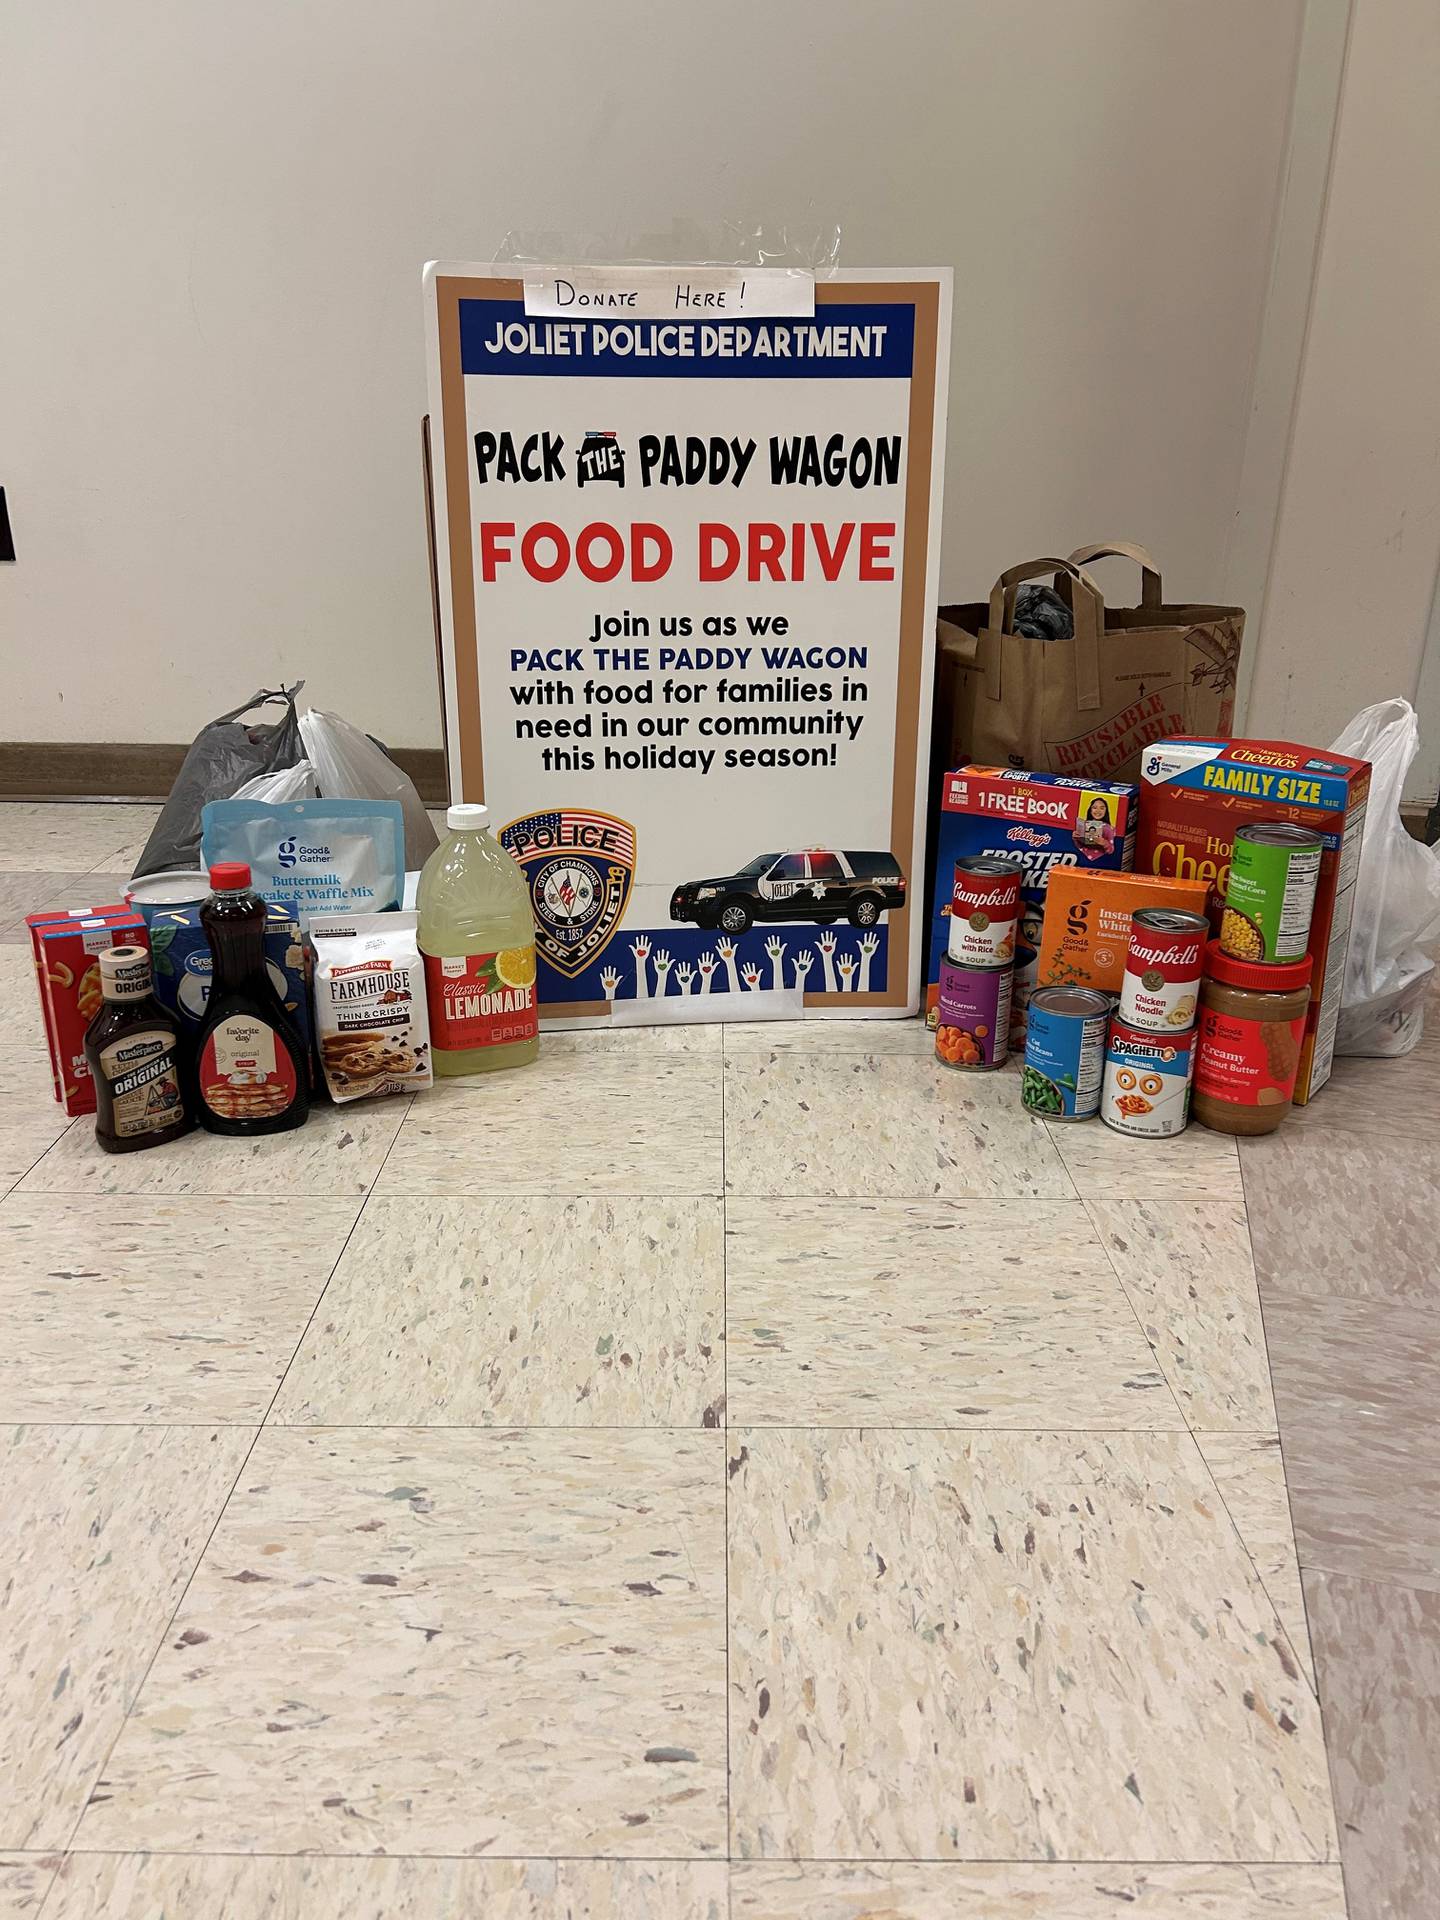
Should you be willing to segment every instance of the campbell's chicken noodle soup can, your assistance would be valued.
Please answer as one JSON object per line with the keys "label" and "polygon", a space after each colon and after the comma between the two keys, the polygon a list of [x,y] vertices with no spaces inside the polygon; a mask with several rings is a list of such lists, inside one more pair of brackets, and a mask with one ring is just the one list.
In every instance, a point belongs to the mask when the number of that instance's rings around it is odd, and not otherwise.
{"label": "campbell's chicken noodle soup can", "polygon": [[1160,1032],[1180,1032],[1195,1024],[1209,923],[1205,915],[1173,908],[1140,908],[1132,915],[1130,940],[1116,1017],[1129,1026]]}
{"label": "campbell's chicken noodle soup can", "polygon": [[949,924],[948,951],[950,960],[967,967],[1007,967],[1015,955],[1016,927],[1020,906],[1021,863],[999,856],[980,854],[961,857],[955,864]]}
{"label": "campbell's chicken noodle soup can", "polygon": [[936,1046],[936,1058],[944,1066],[974,1070],[994,1070],[1008,1059],[1012,978],[1010,967],[970,968],[942,960],[939,971]]}
{"label": "campbell's chicken noodle soup can", "polygon": [[1195,1028],[1163,1034],[1130,1026],[1117,1016],[1112,1020],[1107,1038],[1100,1114],[1105,1123],[1119,1132],[1147,1138],[1171,1138],[1183,1131],[1187,1123],[1195,1054]]}
{"label": "campbell's chicken noodle soup can", "polygon": [[1092,1118],[1099,1109],[1103,1076],[1106,1034],[1114,1004],[1113,996],[1090,988],[1063,985],[1038,988],[1029,1000],[1021,1101],[1029,1112],[1047,1119],[1072,1121]]}

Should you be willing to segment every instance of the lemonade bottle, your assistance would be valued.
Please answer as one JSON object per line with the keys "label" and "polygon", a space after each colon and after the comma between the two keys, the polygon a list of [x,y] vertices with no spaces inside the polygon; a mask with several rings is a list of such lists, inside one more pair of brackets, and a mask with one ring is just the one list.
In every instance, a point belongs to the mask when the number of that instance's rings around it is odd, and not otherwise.
{"label": "lemonade bottle", "polygon": [[484,804],[457,804],[447,810],[447,835],[425,864],[418,887],[418,941],[424,960],[434,1072],[442,1077],[524,1066],[535,1059],[539,1047],[534,930],[529,890],[518,864],[491,838]]}

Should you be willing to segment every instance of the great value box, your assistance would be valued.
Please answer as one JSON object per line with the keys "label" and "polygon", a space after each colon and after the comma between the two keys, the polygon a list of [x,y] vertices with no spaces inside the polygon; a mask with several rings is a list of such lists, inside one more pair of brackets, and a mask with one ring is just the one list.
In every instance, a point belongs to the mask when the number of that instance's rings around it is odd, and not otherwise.
{"label": "great value box", "polygon": [[1283,821],[1311,828],[1322,835],[1323,849],[1309,943],[1314,971],[1294,1100],[1303,1105],[1323,1086],[1331,1071],[1370,778],[1369,763],[1292,743],[1249,739],[1225,740],[1175,737],[1147,749],[1141,763],[1140,813],[1136,855],[1136,871],[1203,881],[1208,888],[1207,907],[1213,930],[1218,933],[1236,829],[1260,821]]}
{"label": "great value box", "polygon": [[[1020,940],[1037,928],[1050,874],[1057,865],[1116,871],[1129,869],[1134,855],[1137,788],[1133,784],[1087,780],[1077,777],[967,764],[942,775],[932,880],[926,1008],[933,1015],[938,996],[939,967],[948,947],[950,902],[956,861],[965,855],[992,854],[1020,860],[1024,868]],[[1017,952],[1017,965],[1023,978],[1024,950]]]}
{"label": "great value box", "polygon": [[[153,913],[150,934],[155,992],[162,1005],[174,1012],[192,1037],[198,1030],[208,1001],[212,958],[197,906]],[[311,1039],[310,1007],[306,981],[306,963],[294,902],[267,902],[266,956],[271,982],[298,1029],[308,1057]]]}

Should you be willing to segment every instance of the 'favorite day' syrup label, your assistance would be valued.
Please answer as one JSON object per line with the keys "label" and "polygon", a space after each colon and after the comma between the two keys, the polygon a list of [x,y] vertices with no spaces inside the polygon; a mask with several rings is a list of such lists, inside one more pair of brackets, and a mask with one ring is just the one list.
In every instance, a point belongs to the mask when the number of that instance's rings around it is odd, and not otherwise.
{"label": "'favorite day' syrup label", "polygon": [[223,1119],[245,1119],[266,1117],[284,1112],[294,1101],[298,1085],[296,1070],[288,1049],[278,1042],[273,1028],[256,1016],[234,1014],[218,1023],[206,1037],[199,1062],[199,1092],[204,1105]]}

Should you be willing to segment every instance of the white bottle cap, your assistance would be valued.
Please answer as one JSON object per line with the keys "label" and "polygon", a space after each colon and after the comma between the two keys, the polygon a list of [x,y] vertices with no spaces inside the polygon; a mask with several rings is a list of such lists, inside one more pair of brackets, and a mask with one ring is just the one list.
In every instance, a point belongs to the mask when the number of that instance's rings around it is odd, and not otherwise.
{"label": "white bottle cap", "polygon": [[446,818],[448,831],[474,831],[486,825],[489,811],[487,805],[475,803],[460,803],[449,806]]}

